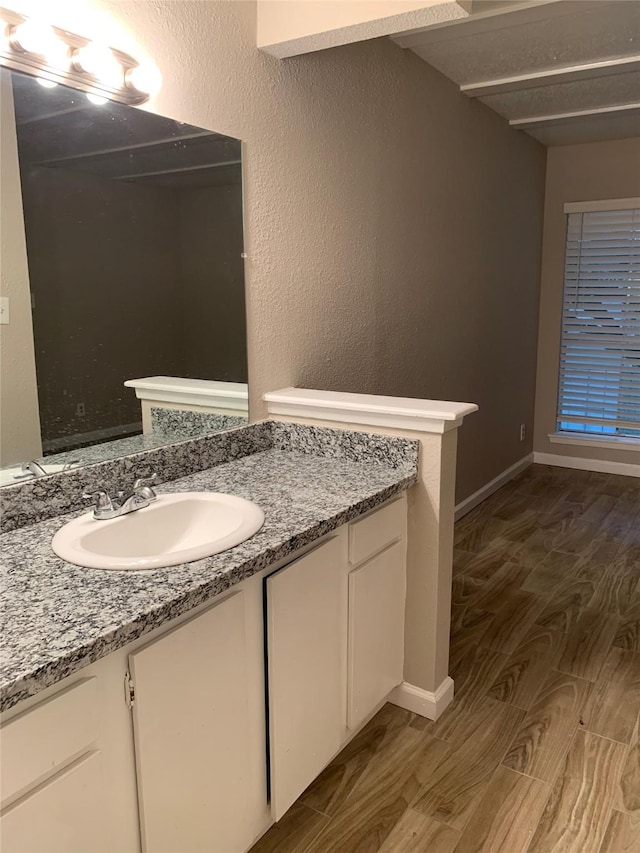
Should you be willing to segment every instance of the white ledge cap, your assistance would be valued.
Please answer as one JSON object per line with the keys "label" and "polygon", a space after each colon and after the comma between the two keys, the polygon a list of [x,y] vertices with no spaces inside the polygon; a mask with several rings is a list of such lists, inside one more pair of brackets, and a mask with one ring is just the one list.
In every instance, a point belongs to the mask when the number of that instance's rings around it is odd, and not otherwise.
{"label": "white ledge cap", "polygon": [[478,410],[477,404],[328,391],[324,391],[296,388],[286,388],[264,394],[269,415],[281,415],[318,420],[325,420],[343,423],[353,423],[417,431],[443,433],[460,425],[465,416]]}
{"label": "white ledge cap", "polygon": [[246,411],[248,406],[248,384],[210,380],[192,379],[181,377],[153,376],[143,378],[127,380],[124,385],[135,389],[137,398],[149,401],[207,406],[215,406],[227,409],[236,409]]}

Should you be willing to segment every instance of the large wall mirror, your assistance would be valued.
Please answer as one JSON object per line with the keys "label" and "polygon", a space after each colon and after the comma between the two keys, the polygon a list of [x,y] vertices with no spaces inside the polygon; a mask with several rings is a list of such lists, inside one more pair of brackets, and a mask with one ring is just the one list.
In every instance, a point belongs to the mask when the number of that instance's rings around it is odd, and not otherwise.
{"label": "large wall mirror", "polygon": [[[92,103],[86,94],[60,85],[45,89],[35,78],[2,69],[3,281],[3,305],[3,309],[0,408],[2,415],[1,469],[3,485],[34,474],[22,464],[36,459],[47,473],[68,465],[86,464],[241,423],[248,417],[243,241],[241,143],[235,139],[112,102]],[[150,377],[167,377],[168,396],[154,392],[150,404],[138,399],[139,390],[124,383]],[[189,404],[191,388],[196,388],[196,405]]]}

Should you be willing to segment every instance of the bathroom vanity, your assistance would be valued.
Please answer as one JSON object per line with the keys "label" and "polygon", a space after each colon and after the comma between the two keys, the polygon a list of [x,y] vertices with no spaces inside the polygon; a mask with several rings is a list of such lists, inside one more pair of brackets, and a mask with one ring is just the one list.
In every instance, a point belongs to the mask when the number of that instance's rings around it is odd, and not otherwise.
{"label": "bathroom vanity", "polygon": [[242,853],[288,808],[403,680],[407,523],[406,489],[417,481],[417,445],[410,440],[268,422],[175,446],[183,460],[190,457],[197,468],[208,458],[202,442],[227,447],[228,460],[164,484],[159,492],[224,491],[254,500],[265,512],[266,524],[253,538],[222,554],[180,566],[146,572],[116,572],[77,568],[58,559],[50,550],[51,537],[73,514],[53,517],[3,534],[6,617],[2,690],[2,814],[0,823],[3,851],[120,851]]}
{"label": "bathroom vanity", "polygon": [[[289,806],[386,699],[435,720],[454,696],[448,654],[457,429],[474,404],[287,388],[265,394],[259,411],[277,419],[237,428],[237,400],[185,400],[182,380],[159,393],[156,380],[141,386],[146,435],[90,445],[134,431],[140,411],[122,396],[122,382],[147,371],[244,384],[247,377],[241,153],[241,141],[114,102],[97,106],[64,85],[44,90],[11,47],[12,63],[29,74],[2,72],[2,205],[12,226],[3,243],[3,264],[12,269],[12,323],[2,327],[9,363],[21,366],[2,387],[2,465],[33,467],[34,478],[2,486],[0,695],[2,763],[0,845],[5,853],[244,852]],[[143,572],[80,568],[57,557],[50,546],[57,531],[86,510],[83,493],[130,491],[135,480],[158,473],[159,493],[224,492],[254,502],[265,514],[265,525],[251,539],[212,557]],[[55,462],[71,469],[40,477],[42,450],[71,453]],[[213,409],[222,432],[204,435],[201,408]]]}

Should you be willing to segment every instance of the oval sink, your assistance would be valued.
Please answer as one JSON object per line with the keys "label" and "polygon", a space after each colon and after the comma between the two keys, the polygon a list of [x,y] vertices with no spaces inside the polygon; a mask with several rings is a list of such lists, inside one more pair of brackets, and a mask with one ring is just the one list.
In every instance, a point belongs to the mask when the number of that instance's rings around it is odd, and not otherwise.
{"label": "oval sink", "polygon": [[177,565],[216,554],[239,544],[254,535],[264,524],[264,513],[257,505],[243,498],[221,493],[194,492],[162,495],[147,507],[109,520],[95,520],[92,513],[85,514],[68,523],[55,534],[52,543],[53,551],[62,559],[82,567],[112,570],[134,570],[160,568]]}

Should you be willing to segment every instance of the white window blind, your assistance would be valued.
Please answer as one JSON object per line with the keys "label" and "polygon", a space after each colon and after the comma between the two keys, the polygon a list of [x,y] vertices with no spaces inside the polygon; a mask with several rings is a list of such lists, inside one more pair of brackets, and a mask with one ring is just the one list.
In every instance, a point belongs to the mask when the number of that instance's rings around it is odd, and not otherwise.
{"label": "white window blind", "polygon": [[557,428],[559,432],[627,436],[640,438],[640,208],[572,212],[568,216],[567,229]]}

